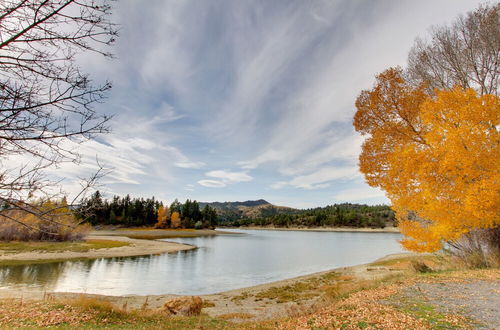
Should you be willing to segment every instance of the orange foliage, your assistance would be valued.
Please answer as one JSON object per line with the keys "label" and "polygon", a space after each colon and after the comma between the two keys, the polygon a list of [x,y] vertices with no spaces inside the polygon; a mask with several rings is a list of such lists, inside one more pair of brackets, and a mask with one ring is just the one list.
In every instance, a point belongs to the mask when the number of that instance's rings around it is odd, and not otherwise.
{"label": "orange foliage", "polygon": [[163,229],[168,228],[168,221],[170,216],[168,207],[163,207],[165,206],[161,205],[158,210],[157,218],[157,222],[154,227],[156,228]]}
{"label": "orange foliage", "polygon": [[380,187],[386,191],[400,222],[400,231],[408,237],[402,242],[406,248],[416,251],[433,251],[441,249],[443,241],[454,241],[472,229],[500,226],[500,169],[498,161],[500,157],[500,136],[497,128],[500,123],[499,98],[492,95],[477,96],[473,89],[464,90],[458,87],[445,91],[437,91],[434,97],[425,95],[424,86],[412,87],[403,78],[400,69],[390,69],[377,77],[377,85],[370,91],[363,91],[356,102],[358,110],[354,120],[356,130],[370,136],[363,145],[363,151],[360,157],[360,168],[370,185]]}
{"label": "orange foliage", "polygon": [[180,228],[181,224],[181,218],[179,212],[173,212],[171,216],[171,228]]}

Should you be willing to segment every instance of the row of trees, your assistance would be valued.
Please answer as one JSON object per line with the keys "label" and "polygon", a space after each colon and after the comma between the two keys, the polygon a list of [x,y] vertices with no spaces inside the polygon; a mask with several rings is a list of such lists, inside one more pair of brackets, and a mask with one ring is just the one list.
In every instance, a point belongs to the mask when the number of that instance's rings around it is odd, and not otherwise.
{"label": "row of trees", "polygon": [[132,198],[128,195],[124,197],[115,196],[110,200],[104,199],[99,191],[96,192],[82,201],[76,211],[78,218],[93,225],[148,226],[154,226],[158,228],[214,228],[217,224],[217,215],[215,210],[207,205],[201,211],[197,201],[186,200],[183,204],[176,199],[169,207],[154,198]]}
{"label": "row of trees", "polygon": [[381,205],[373,206],[345,203],[299,211],[295,210],[289,213],[264,216],[254,219],[237,219],[224,223],[231,226],[264,226],[287,227],[302,227],[339,226],[360,227],[383,228],[394,223],[394,215],[389,206]]}
{"label": "row of trees", "polygon": [[158,220],[154,228],[194,228],[198,229],[205,228],[216,228],[218,221],[218,219],[216,210],[207,205],[201,210],[197,201],[186,200],[185,204],[182,204],[176,199],[169,207],[161,205],[158,211]]}

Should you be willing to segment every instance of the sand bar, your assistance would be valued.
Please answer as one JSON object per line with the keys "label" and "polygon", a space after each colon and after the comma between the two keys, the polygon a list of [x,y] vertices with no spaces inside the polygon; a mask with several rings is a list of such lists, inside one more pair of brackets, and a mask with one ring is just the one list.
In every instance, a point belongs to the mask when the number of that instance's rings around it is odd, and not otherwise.
{"label": "sand bar", "polygon": [[43,252],[37,251],[29,252],[1,254],[0,261],[31,261],[50,260],[73,259],[80,259],[85,258],[89,259],[117,257],[138,256],[166,253],[192,249],[196,248],[195,246],[184,244],[154,240],[135,239],[127,237],[119,236],[90,235],[85,238],[91,240],[105,240],[120,241],[128,243],[130,245],[119,247],[95,249],[85,252],[64,251],[58,252]]}

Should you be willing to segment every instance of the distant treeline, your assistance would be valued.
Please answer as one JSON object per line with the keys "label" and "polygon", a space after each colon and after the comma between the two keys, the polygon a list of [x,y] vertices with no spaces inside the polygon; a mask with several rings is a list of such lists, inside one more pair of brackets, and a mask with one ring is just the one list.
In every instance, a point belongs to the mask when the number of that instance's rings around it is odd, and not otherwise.
{"label": "distant treeline", "polygon": [[131,198],[128,194],[124,197],[115,196],[110,200],[104,199],[98,190],[91,196],[81,201],[80,206],[75,210],[78,218],[87,222],[93,225],[118,225],[127,227],[134,226],[154,226],[158,228],[214,228],[217,224],[217,215],[215,210],[207,205],[201,210],[197,201],[188,200],[184,203],[181,203],[176,199],[169,207],[154,198]]}
{"label": "distant treeline", "polygon": [[125,227],[138,226],[153,226],[157,228],[214,228],[218,225],[223,226],[264,226],[287,227],[316,227],[327,226],[336,227],[341,226],[383,228],[389,225],[394,225],[395,217],[389,206],[383,205],[372,206],[366,205],[345,203],[303,210],[289,208],[267,207],[258,207],[268,203],[264,201],[255,201],[256,212],[257,216],[246,216],[229,205],[235,203],[202,203],[202,209],[197,201],[186,200],[183,204],[176,199],[168,206],[153,198],[132,198],[128,195],[124,197],[115,196],[110,200],[104,199],[98,190],[90,198],[84,199],[76,211],[77,217],[93,225],[116,225]]}
{"label": "distant treeline", "polygon": [[345,203],[303,210],[294,210],[289,213],[277,214],[255,218],[237,219],[224,221],[219,225],[230,226],[264,226],[287,227],[311,227],[330,226],[335,227],[339,226],[362,227],[383,228],[389,225],[394,225],[395,219],[394,213],[389,206],[383,205],[372,206],[356,204]]}

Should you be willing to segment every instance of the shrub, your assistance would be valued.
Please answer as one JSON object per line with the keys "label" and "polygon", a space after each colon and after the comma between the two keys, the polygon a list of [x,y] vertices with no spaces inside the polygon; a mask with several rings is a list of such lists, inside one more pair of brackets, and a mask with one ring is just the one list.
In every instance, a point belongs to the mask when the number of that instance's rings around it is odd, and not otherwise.
{"label": "shrub", "polygon": [[433,272],[433,269],[426,264],[425,262],[418,260],[412,260],[411,262],[411,266],[415,272],[420,273],[428,273]]}
{"label": "shrub", "polygon": [[72,211],[66,205],[59,202],[46,201],[35,204],[36,210],[10,210],[0,213],[0,240],[11,241],[68,241],[81,240],[91,228],[88,224],[82,225],[78,223],[74,216]]}
{"label": "shrub", "polygon": [[463,266],[467,268],[475,268],[498,267],[500,264],[500,226],[488,229],[480,229],[472,231],[462,236],[459,240],[449,243],[449,251],[456,260]]}

